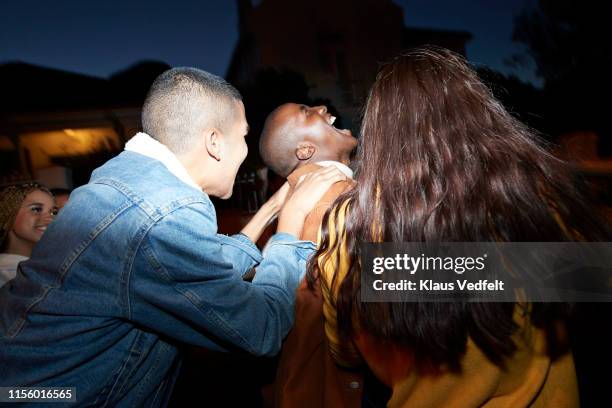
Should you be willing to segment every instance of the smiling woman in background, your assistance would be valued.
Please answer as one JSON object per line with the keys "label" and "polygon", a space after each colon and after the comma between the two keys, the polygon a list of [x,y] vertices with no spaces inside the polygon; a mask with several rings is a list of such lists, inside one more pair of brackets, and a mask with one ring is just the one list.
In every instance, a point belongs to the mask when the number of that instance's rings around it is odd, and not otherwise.
{"label": "smiling woman in background", "polygon": [[35,244],[39,241],[49,224],[57,213],[57,209],[53,195],[47,188],[37,183],[33,182],[24,184],[10,186],[2,188],[0,196],[0,287],[15,277],[18,263],[29,258]]}

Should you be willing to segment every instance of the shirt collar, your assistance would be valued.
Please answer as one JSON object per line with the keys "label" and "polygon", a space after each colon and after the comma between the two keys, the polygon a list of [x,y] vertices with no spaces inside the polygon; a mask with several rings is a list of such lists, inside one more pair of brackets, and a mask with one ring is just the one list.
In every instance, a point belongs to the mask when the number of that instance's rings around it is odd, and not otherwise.
{"label": "shirt collar", "polygon": [[178,158],[166,146],[145,133],[139,132],[126,143],[125,147],[125,151],[131,151],[154,159],[160,162],[175,176],[184,183],[193,187],[199,191],[203,190],[196,184]]}
{"label": "shirt collar", "polygon": [[337,161],[327,160],[328,161],[324,161],[316,162],[318,165],[326,167],[333,165],[335,166],[341,171],[349,178],[353,178],[353,171],[346,165],[342,163]]}
{"label": "shirt collar", "polygon": [[6,262],[7,263],[11,263],[23,261],[28,259],[28,257],[21,255],[9,253],[0,253],[0,265],[2,265]]}
{"label": "shirt collar", "polygon": [[337,161],[328,161],[323,161],[311,163],[306,164],[299,167],[287,176],[287,180],[292,188],[298,183],[300,177],[311,172],[315,171],[321,167],[336,166],[340,170],[348,177],[352,179],[353,175],[353,171],[349,167],[342,163]]}

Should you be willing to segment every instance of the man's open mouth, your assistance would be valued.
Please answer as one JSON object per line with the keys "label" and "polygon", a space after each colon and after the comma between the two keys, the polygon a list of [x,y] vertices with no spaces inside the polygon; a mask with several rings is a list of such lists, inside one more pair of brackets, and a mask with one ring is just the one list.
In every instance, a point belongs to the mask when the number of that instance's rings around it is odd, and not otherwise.
{"label": "man's open mouth", "polygon": [[334,126],[334,124],[337,118],[335,116],[331,115],[328,116],[328,121],[329,125],[333,127],[338,131],[347,135],[348,135],[352,136],[352,132],[348,129],[340,129]]}

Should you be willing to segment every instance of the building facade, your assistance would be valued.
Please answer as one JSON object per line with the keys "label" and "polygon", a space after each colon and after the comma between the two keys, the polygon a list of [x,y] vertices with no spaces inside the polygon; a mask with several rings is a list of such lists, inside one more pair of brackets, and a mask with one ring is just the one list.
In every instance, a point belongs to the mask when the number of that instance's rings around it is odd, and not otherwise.
{"label": "building facade", "polygon": [[263,0],[254,5],[251,0],[238,0],[240,38],[232,59],[227,75],[229,81],[240,86],[253,80],[258,71],[266,68],[287,69],[300,73],[304,76],[312,99],[329,99],[343,118],[345,126],[357,129],[359,119],[359,112],[365,101],[369,88],[373,82],[379,65],[403,49],[426,44],[432,44],[445,47],[465,55],[465,44],[472,36],[466,32],[414,29],[405,27],[402,8],[389,0],[315,0],[304,2],[277,0]]}

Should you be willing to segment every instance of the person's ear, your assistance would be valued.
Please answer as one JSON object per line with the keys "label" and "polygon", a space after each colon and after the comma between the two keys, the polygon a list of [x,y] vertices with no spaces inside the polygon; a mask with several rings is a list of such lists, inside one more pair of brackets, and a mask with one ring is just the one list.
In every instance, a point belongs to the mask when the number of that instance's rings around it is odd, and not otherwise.
{"label": "person's ear", "polygon": [[311,158],[314,154],[316,150],[316,146],[309,142],[304,141],[299,143],[298,144],[295,151],[296,157],[300,160],[307,160]]}
{"label": "person's ear", "polygon": [[213,129],[207,129],[204,134],[204,141],[205,147],[209,155],[217,161],[221,161],[221,140],[220,133],[217,129],[211,128]]}

